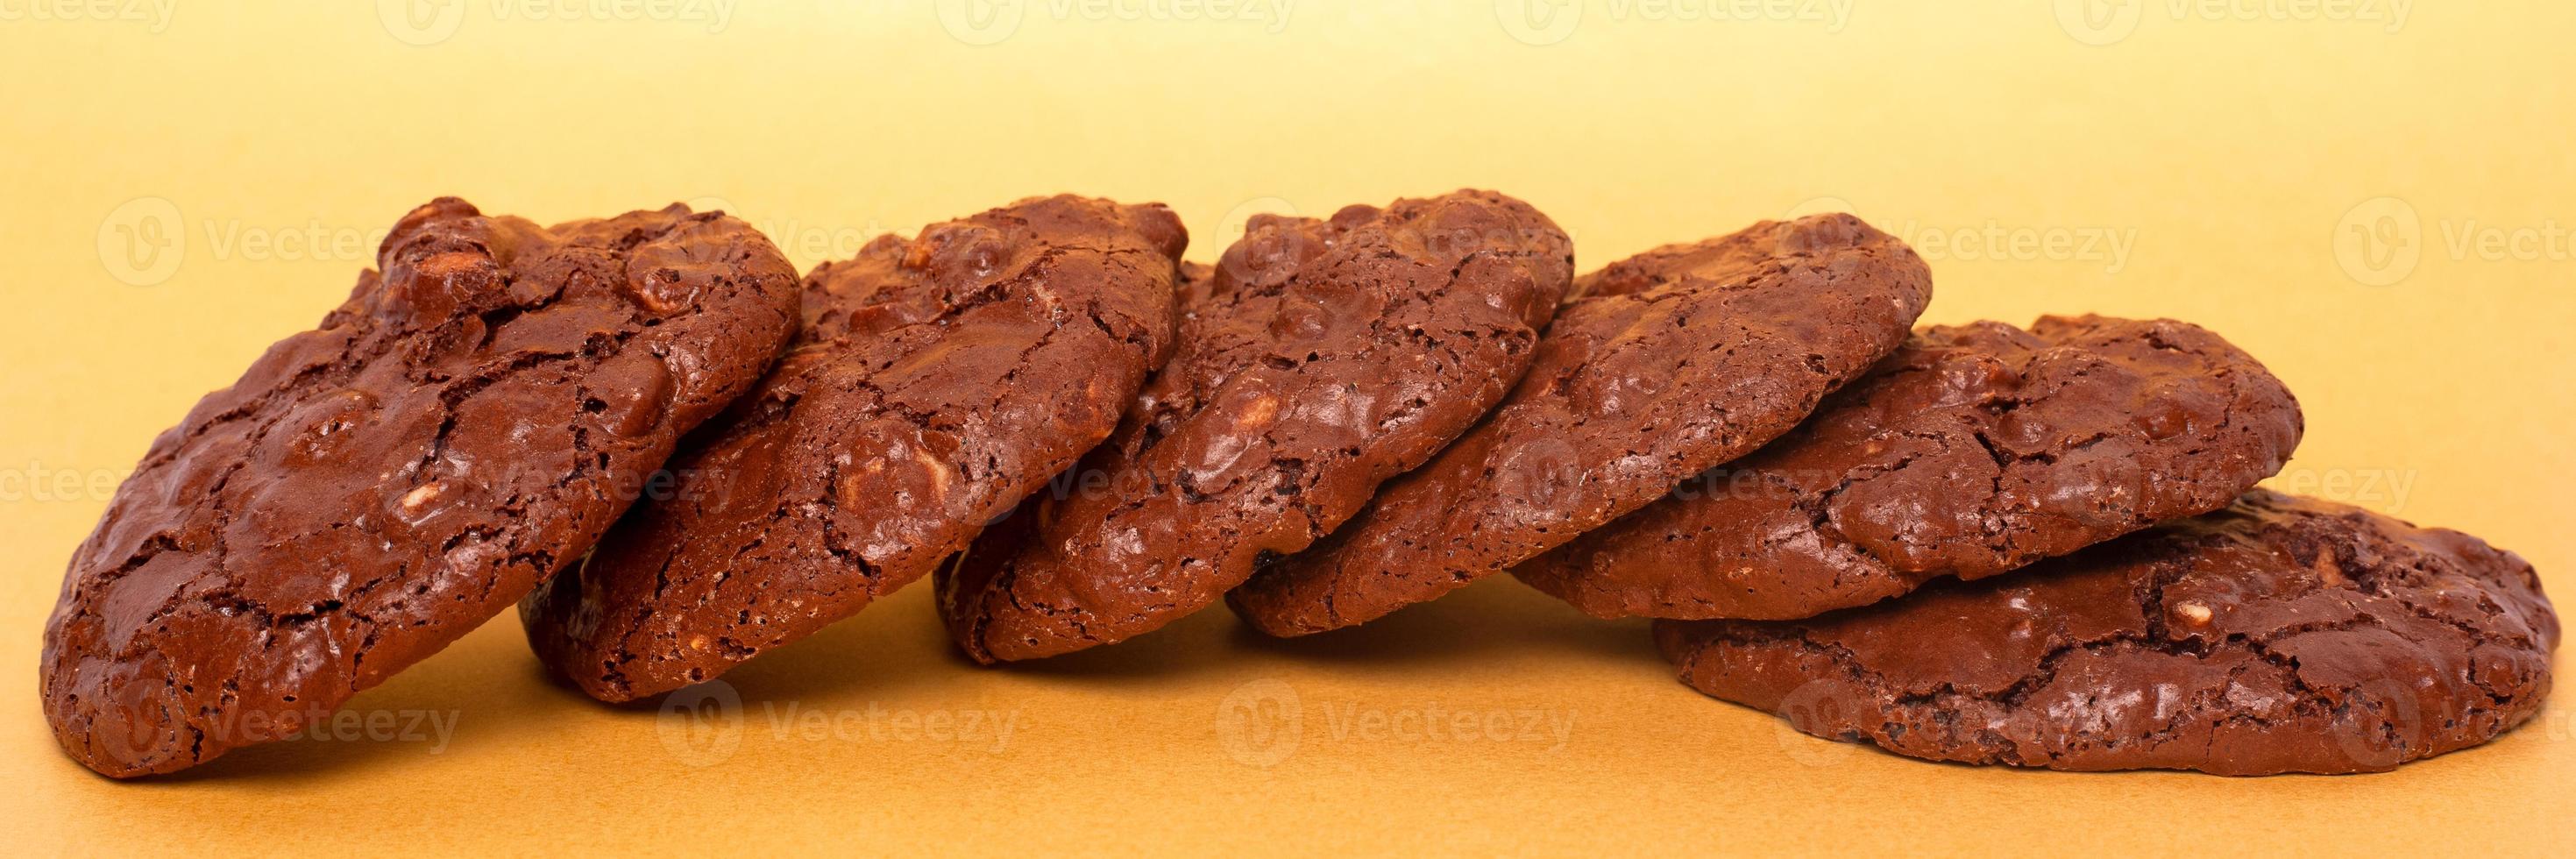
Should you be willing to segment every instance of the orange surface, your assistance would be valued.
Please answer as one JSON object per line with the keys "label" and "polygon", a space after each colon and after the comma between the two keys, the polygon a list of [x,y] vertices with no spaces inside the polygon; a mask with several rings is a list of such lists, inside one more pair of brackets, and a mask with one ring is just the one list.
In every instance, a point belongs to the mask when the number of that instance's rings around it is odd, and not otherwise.
{"label": "orange surface", "polygon": [[2194,319],[2259,355],[2304,399],[2309,439],[2278,484],[2473,532],[2526,554],[2561,595],[2576,593],[2569,516],[2576,302],[2572,9],[2564,4],[2024,2],[1977,9],[1860,0],[1519,0],[1417,5],[1323,0],[1051,0],[868,4],[471,0],[221,5],[0,0],[0,247],[10,312],[0,319],[0,661],[23,672],[0,688],[0,826],[30,852],[598,850],[1155,851],[1509,853],[2070,850],[2565,853],[2576,806],[2576,722],[2566,704],[2492,746],[2372,777],[2233,780],[2165,773],[2078,775],[1929,765],[1788,734],[1775,718],[1702,698],[1670,681],[1638,623],[1594,623],[1505,580],[1343,635],[1280,644],[1245,635],[1220,611],[1127,645],[1015,670],[973,670],[948,653],[920,588],[729,676],[731,693],[682,708],[606,709],[544,683],[507,618],[356,701],[343,731],[238,753],[179,778],[123,785],[94,777],[56,752],[33,694],[40,631],[68,556],[151,437],[271,343],[335,305],[395,217],[440,192],[547,221],[686,200],[733,209],[771,232],[800,266],[849,253],[869,237],[1036,193],[1069,190],[1174,204],[1211,260],[1250,211],[1308,212],[1477,184],[1530,199],[1574,234],[1582,267],[1786,213],[1847,207],[1915,243],[1937,273],[1931,323],[2084,311]]}

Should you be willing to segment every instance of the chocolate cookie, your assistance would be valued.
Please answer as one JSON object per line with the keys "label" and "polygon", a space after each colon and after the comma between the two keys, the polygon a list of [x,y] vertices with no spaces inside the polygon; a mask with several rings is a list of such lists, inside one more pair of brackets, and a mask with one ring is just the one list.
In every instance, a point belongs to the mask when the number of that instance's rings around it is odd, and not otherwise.
{"label": "chocolate cookie", "polygon": [[795,272],[768,241],[742,221],[678,207],[543,228],[515,217],[484,217],[463,201],[445,197],[408,213],[382,242],[377,265],[318,327],[278,342],[231,387],[208,395],[156,441],[74,557],[45,638],[40,693],[58,740],[73,758],[117,777],[179,770],[244,745],[291,737],[350,698],[462,636],[583,552],[637,494],[683,433],[750,388],[786,345],[795,328]]}
{"label": "chocolate cookie", "polygon": [[1665,495],[1680,480],[1753,450],[1793,427],[1832,391],[1896,348],[1931,295],[1929,269],[1905,244],[1847,214],[1762,223],[1726,237],[1656,249],[1586,276],[1552,322],[1527,373],[1496,412],[1423,467],[1389,482],[1366,512],[1307,552],[1279,559],[1228,596],[1236,612],[1265,633],[1297,635],[1361,623],[1510,567]]}
{"label": "chocolate cookie", "polygon": [[1035,658],[1123,640],[1205,607],[1248,576],[1261,558],[1296,553],[1355,513],[1382,481],[1417,466],[1487,413],[1528,367],[1539,335],[1571,281],[1571,242],[1550,220],[1523,202],[1493,192],[1461,191],[1437,198],[1399,200],[1384,209],[1352,205],[1327,220],[1261,216],[1190,291],[1176,356],[1152,380],[1115,436],[1016,521],[988,530],[953,572],[941,573],[941,608],[960,647],[979,662]]}
{"label": "chocolate cookie", "polygon": [[1959,762],[2090,770],[2169,768],[2233,775],[2375,771],[2487,741],[2538,712],[2548,689],[2559,624],[2530,564],[2455,530],[2423,529],[2349,506],[2257,490],[2221,512],[2175,522],[1983,582],[1939,581],[1906,598],[1799,621],[1658,621],[1656,640],[1685,683],[1713,696],[1783,713],[1795,728],[1822,737],[1867,741],[1903,755]]}
{"label": "chocolate cookie", "polygon": [[1520,579],[1599,617],[1784,619],[1803,617],[1903,594],[1936,577],[1982,578],[2172,519],[2214,511],[2278,470],[2299,440],[2303,421],[2296,401],[2257,361],[2210,332],[2184,322],[2043,317],[2027,332],[1996,322],[1928,328],[1857,383],[1837,392],[1802,426],[1754,454],[1711,471],[1662,500],[1514,569]]}
{"label": "chocolate cookie", "polygon": [[624,702],[710,678],[768,649],[797,640],[921,576],[1110,432],[1172,342],[1175,269],[1187,235],[1169,209],[1063,196],[1031,200],[924,229],[916,240],[879,237],[849,262],[820,266],[806,278],[801,342],[743,403],[701,431],[673,461],[673,495],[638,509],[615,529],[586,563],[530,596],[521,609],[530,642],[548,667],[599,699]]}

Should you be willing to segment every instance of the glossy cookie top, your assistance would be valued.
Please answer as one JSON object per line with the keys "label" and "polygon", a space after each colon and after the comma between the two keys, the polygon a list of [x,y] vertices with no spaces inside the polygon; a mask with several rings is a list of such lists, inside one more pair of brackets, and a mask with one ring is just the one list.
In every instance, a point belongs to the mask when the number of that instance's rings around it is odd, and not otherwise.
{"label": "glossy cookie top", "polygon": [[1261,558],[1298,552],[1360,509],[1380,482],[1420,464],[1491,409],[1530,363],[1536,341],[1572,280],[1570,240],[1551,221],[1526,203],[1489,191],[1461,191],[1439,197],[1346,208],[1327,220],[1261,216],[1188,291],[1177,355],[1157,373],[1116,435],[1021,517],[986,532],[953,575],[943,573],[942,608],[963,650],[980,661],[1032,658],[1125,639],[1204,607],[1249,575]]}
{"label": "glossy cookie top", "polygon": [[750,396],[692,440],[673,461],[670,492],[622,522],[587,563],[530,596],[522,612],[531,643],[550,668],[602,700],[629,701],[711,677],[763,651],[796,640],[924,574],[1051,476],[1107,436],[1172,342],[1176,261],[1187,240],[1177,217],[1163,207],[1062,196],[1033,199],[927,228],[915,239],[882,236],[851,261],[820,266],[805,281],[805,332],[799,344]]}
{"label": "glossy cookie top", "polygon": [[2172,519],[2215,510],[2279,469],[2299,441],[2303,422],[2296,400],[2259,362],[2211,332],[2188,323],[2087,317],[2043,317],[2027,331],[1997,322],[1927,328],[1865,377],[1833,395],[1808,421],[1758,452],[1709,472],[1663,499],[1515,569],[1519,578],[1598,616],[1797,618],[1902,594],[1937,576],[1984,577]]}
{"label": "glossy cookie top", "polygon": [[2256,490],[2220,512],[2168,524],[1982,582],[1943,580],[1905,598],[1799,621],[1660,621],[1657,642],[1688,684],[1715,696],[1785,713],[1799,729],[1822,736],[1864,739],[1901,754],[1944,760],[2075,769],[2181,768],[2225,774],[2370,771],[2483,742],[2537,712],[2548,689],[2559,624],[2530,564],[2456,530],[2422,528],[2345,505]]}
{"label": "glossy cookie top", "polygon": [[1228,597],[1238,614],[1266,633],[1296,635],[1360,623],[1505,569],[1662,496],[1682,479],[1751,451],[1794,426],[1826,395],[1896,348],[1931,296],[1929,269],[1905,244],[1849,215],[1819,215],[1788,222],[1764,222],[1726,237],[1651,250],[1582,278],[1541,341],[1530,369],[1494,414],[1421,468],[1387,483],[1370,507],[1316,547],[1266,568]]}
{"label": "glossy cookie top", "polygon": [[752,386],[794,332],[795,274],[769,242],[742,221],[678,207],[543,228],[515,217],[485,217],[463,201],[445,197],[414,210],[396,225],[346,301],[315,328],[276,343],[231,387],[210,394],[155,443],[73,559],[45,638],[41,695],[58,738],[72,756],[104,774],[123,776],[182,769],[239,746],[289,737],[351,696],[459,638],[584,551],[638,493],[681,435]]}

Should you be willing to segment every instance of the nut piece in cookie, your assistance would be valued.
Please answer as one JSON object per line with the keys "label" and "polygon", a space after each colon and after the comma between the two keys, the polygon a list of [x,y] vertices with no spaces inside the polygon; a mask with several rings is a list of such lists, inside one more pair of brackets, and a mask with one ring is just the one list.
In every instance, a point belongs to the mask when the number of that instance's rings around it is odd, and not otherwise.
{"label": "nut piece in cookie", "polygon": [[1797,621],[1657,621],[1654,635],[1685,683],[1707,694],[1782,714],[1799,730],[1822,737],[1866,741],[1903,755],[1946,761],[2087,770],[2171,768],[2232,775],[2371,772],[2485,742],[2537,714],[2549,689],[2559,624],[2530,564],[2456,530],[2421,528],[2350,506],[2256,490],[2222,511],[2167,524],[1984,581],[1939,580],[1904,598]]}
{"label": "nut piece in cookie", "polygon": [[1528,204],[1493,192],[1459,191],[1442,197],[1345,208],[1328,220],[1257,216],[1212,272],[1199,271],[1186,297],[1176,355],[1154,378],[1115,435],[1010,521],[987,531],[953,572],[941,571],[941,609],[961,649],[982,663],[1042,657],[1126,639],[1203,608],[1244,580],[1263,559],[1298,552],[1360,510],[1380,483],[1420,464],[1487,413],[1529,366],[1540,333],[1571,283],[1572,246],[1560,229]]}
{"label": "nut piece in cookie", "polygon": [[40,696],[62,748],[96,771],[118,777],[179,770],[242,746],[292,737],[349,699],[476,628],[585,551],[638,494],[684,434],[753,386],[794,334],[795,272],[770,242],[741,220],[679,207],[544,227],[513,217],[485,217],[463,201],[444,197],[412,211],[393,228],[346,301],[313,329],[277,342],[230,387],[210,394],[154,444],[73,558],[45,637]]}
{"label": "nut piece in cookie", "polygon": [[1729,236],[1652,250],[1583,277],[1542,338],[1530,369],[1495,412],[1422,467],[1387,482],[1370,506],[1308,551],[1269,565],[1228,595],[1230,606],[1251,625],[1271,635],[1299,635],[1362,623],[1517,564],[1663,496],[1685,478],[1758,448],[1793,427],[1828,394],[1898,347],[1930,297],[1932,279],[1923,261],[1902,242],[1846,214],[1761,223]]}
{"label": "nut piece in cookie", "polygon": [[2281,467],[2301,437],[2302,416],[2292,394],[2251,357],[2210,332],[2185,322],[2043,316],[2028,332],[1997,322],[1926,328],[1861,380],[1832,395],[1806,423],[1754,454],[1705,473],[1665,498],[1514,569],[1518,578],[1599,617],[1783,619],[1803,617],[1903,594],[1938,576],[1978,579],[2150,526],[2218,509]]}
{"label": "nut piece in cookie", "polygon": [[819,266],[804,281],[804,331],[794,349],[749,397],[697,434],[672,461],[670,489],[621,522],[588,561],[527,598],[521,612],[530,642],[548,668],[601,700],[625,701],[680,688],[812,633],[927,573],[1045,481],[1108,436],[1172,341],[1176,266],[1187,235],[1168,208],[1061,196],[1032,199],[924,229],[915,239],[881,236],[850,261]]}

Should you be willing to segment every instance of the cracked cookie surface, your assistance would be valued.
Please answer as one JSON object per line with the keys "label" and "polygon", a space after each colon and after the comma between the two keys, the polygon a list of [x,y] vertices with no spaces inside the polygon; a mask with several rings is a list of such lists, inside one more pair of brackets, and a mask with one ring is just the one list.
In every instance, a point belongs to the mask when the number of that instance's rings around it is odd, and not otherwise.
{"label": "cracked cookie surface", "polygon": [[1729,236],[1654,249],[1582,277],[1542,338],[1530,369],[1494,413],[1420,468],[1387,482],[1364,512],[1307,551],[1272,562],[1227,596],[1236,613],[1266,634],[1299,635],[1366,622],[1519,563],[1664,495],[1685,478],[1751,451],[1793,427],[1827,395],[1897,347],[1929,300],[1932,280],[1924,262],[1900,241],[1846,214],[1761,223]]}
{"label": "cracked cookie surface", "polygon": [[2296,400],[2260,363],[2212,333],[2187,323],[2086,317],[2041,317],[2028,332],[1997,322],[1926,328],[1862,379],[1833,395],[1805,423],[1760,451],[1702,475],[1663,499],[1514,569],[1517,577],[1598,617],[1798,619],[1903,594],[1936,577],[1982,578],[2151,526],[2220,508],[2279,469],[2299,440],[2303,423]]}
{"label": "cracked cookie surface", "polygon": [[549,668],[599,699],[624,702],[708,679],[768,649],[797,640],[922,576],[1110,432],[1172,342],[1176,268],[1187,234],[1168,208],[1058,195],[927,227],[914,239],[880,236],[850,261],[820,266],[804,280],[804,329],[797,344],[753,393],[693,437],[671,463],[671,491],[620,522],[586,562],[526,598],[521,615],[532,645]]}
{"label": "cracked cookie surface", "polygon": [[1899,754],[1946,761],[2088,770],[2172,768],[2231,775],[2376,771],[2485,742],[2537,713],[2549,689],[2559,623],[2529,563],[2456,530],[2422,528],[2346,505],[2258,490],[2217,512],[2160,526],[1984,581],[1941,580],[1901,599],[1797,621],[1657,620],[1656,642],[1686,684],[1713,696],[1780,713],[1801,732],[1872,743]]}
{"label": "cracked cookie surface", "polygon": [[1258,215],[1212,271],[1195,271],[1185,297],[1177,353],[1148,386],[1114,436],[1010,519],[987,531],[955,568],[940,571],[941,609],[960,648],[980,662],[1035,658],[1123,640],[1200,609],[1249,576],[1262,558],[1299,552],[1359,510],[1382,481],[1417,466],[1488,412],[1529,366],[1535,343],[1572,280],[1571,242],[1548,218],[1523,202],[1493,192],[1461,191],[1440,197],[1345,208],[1327,220]]}
{"label": "cracked cookie surface", "polygon": [[683,434],[750,388],[794,334],[797,285],[792,267],[765,238],[739,220],[677,207],[543,228],[516,217],[485,217],[464,201],[442,197],[407,214],[382,241],[376,264],[318,327],[277,342],[230,387],[210,394],[156,441],[75,556],[45,635],[41,696],[58,740],[71,756],[101,773],[120,777],[179,770],[245,745],[292,737],[351,697],[463,636],[583,552],[637,495]]}

